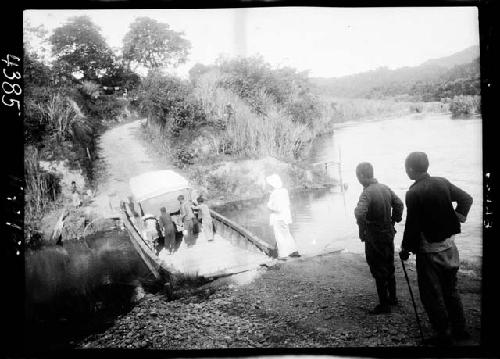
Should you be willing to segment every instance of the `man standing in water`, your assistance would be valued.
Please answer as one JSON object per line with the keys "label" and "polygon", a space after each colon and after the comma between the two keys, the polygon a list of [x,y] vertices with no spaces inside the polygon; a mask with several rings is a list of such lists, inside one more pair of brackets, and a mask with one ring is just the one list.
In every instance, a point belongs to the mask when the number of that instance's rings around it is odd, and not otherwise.
{"label": "man standing in water", "polygon": [[356,176],[364,188],[355,210],[355,215],[359,228],[359,237],[365,244],[365,250],[366,260],[375,279],[379,303],[370,313],[374,314],[389,313],[391,304],[397,304],[394,259],[394,239],[395,233],[394,224],[401,221],[404,206],[402,202],[388,186],[378,183],[373,176],[373,166],[369,163],[365,162],[359,164],[356,169]]}
{"label": "man standing in water", "polygon": [[[452,343],[452,338],[459,340],[468,339],[469,335],[465,329],[465,321],[462,303],[457,288],[457,273],[459,266],[459,254],[454,241],[454,235],[460,233],[460,222],[464,223],[473,201],[470,195],[444,178],[438,177],[432,177],[427,173],[429,162],[425,152],[412,152],[405,160],[405,169],[409,178],[415,181],[410,187],[406,195],[407,216],[400,255],[401,260],[408,260],[410,251],[416,255],[416,265],[420,297],[436,335],[428,340],[426,344],[441,345],[448,345]],[[452,202],[458,202],[455,209]]]}

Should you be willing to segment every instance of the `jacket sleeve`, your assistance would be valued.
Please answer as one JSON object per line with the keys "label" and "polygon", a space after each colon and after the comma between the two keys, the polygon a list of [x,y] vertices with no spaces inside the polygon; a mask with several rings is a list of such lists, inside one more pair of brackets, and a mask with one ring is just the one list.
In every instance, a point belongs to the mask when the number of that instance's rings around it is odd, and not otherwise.
{"label": "jacket sleeve", "polygon": [[369,198],[365,191],[364,190],[360,196],[360,197],[354,212],[355,217],[358,224],[359,225],[366,225],[366,217],[368,212],[369,204]]}
{"label": "jacket sleeve", "polygon": [[406,194],[405,199],[407,211],[407,215],[406,219],[405,226],[402,243],[401,245],[402,249],[415,253],[417,252],[420,241],[420,230],[418,208],[417,198],[413,192],[409,191]]}
{"label": "jacket sleeve", "polygon": [[401,222],[403,213],[404,205],[400,198],[389,188],[389,189],[391,196],[391,200],[392,214],[391,219],[392,221],[397,223]]}
{"label": "jacket sleeve", "polygon": [[461,215],[465,218],[468,214],[473,202],[473,198],[468,193],[451,183],[452,182],[447,181],[448,186],[450,191],[451,199],[453,202],[457,202],[457,205],[455,209],[456,212]]}
{"label": "jacket sleeve", "polygon": [[360,197],[357,205],[354,212],[356,220],[358,225],[359,235],[359,239],[364,242],[366,239],[367,232],[366,234],[367,227],[366,222],[366,217],[368,212],[369,204],[369,197],[364,190],[360,196]]}

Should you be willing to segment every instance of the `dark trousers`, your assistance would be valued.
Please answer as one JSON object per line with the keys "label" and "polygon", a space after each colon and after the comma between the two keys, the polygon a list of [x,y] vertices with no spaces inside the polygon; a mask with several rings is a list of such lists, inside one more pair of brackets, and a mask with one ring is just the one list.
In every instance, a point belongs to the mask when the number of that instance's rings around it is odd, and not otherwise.
{"label": "dark trousers", "polygon": [[381,305],[388,305],[390,301],[396,300],[396,290],[394,258],[394,247],[393,236],[387,236],[387,238],[381,238],[373,240],[369,240],[365,241],[365,250],[366,260],[369,266],[371,272],[376,282],[378,298]]}
{"label": "dark trousers", "polygon": [[459,256],[457,248],[454,244],[453,247],[441,252],[433,253],[418,253],[416,259],[416,266],[417,270],[419,291],[422,303],[428,315],[431,325],[438,335],[446,335],[450,334],[450,330],[458,332],[465,330],[465,320],[462,303],[457,288],[457,273],[459,265]]}

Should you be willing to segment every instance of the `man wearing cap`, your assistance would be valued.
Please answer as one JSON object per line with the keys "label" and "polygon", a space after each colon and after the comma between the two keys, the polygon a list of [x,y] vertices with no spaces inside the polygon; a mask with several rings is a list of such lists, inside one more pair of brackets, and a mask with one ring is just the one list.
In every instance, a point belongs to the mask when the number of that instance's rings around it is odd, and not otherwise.
{"label": "man wearing cap", "polygon": [[[440,345],[448,345],[452,343],[452,339],[461,340],[470,337],[465,328],[465,321],[462,303],[457,288],[457,273],[459,266],[459,254],[453,238],[461,231],[460,222],[464,223],[473,201],[471,196],[442,177],[432,177],[427,173],[429,162],[425,152],[412,152],[405,160],[405,169],[409,178],[415,181],[410,187],[406,195],[407,216],[400,255],[402,260],[408,260],[410,251],[416,255],[416,265],[420,297],[436,335],[428,340],[427,344]],[[453,202],[458,203],[454,209]]]}
{"label": "man wearing cap", "polygon": [[366,260],[372,274],[375,279],[379,303],[370,313],[374,314],[389,313],[391,304],[397,304],[394,260],[394,241],[395,231],[394,224],[401,221],[404,205],[397,195],[387,186],[379,183],[373,176],[373,168],[370,163],[364,162],[358,165],[356,169],[356,176],[364,188],[355,210],[355,215],[359,228],[359,237],[365,244],[365,250]]}

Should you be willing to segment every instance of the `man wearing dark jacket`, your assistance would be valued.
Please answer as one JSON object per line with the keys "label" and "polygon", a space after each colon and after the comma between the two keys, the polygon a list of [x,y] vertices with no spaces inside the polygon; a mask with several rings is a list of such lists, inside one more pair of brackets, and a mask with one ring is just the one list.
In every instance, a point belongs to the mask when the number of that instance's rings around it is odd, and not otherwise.
{"label": "man wearing dark jacket", "polygon": [[[415,181],[410,187],[406,195],[407,216],[400,255],[402,260],[407,260],[410,252],[416,254],[416,265],[420,297],[436,335],[428,340],[428,344],[443,345],[448,345],[452,343],[452,338],[460,340],[470,337],[465,329],[465,320],[462,304],[457,288],[457,273],[459,266],[459,254],[454,241],[454,235],[460,233],[460,222],[464,223],[473,201],[471,196],[442,177],[431,177],[427,172],[429,164],[427,156],[424,152],[413,152],[406,158],[405,165],[406,172],[409,178]],[[458,203],[454,209],[453,202]]]}
{"label": "man wearing dark jacket", "polygon": [[373,176],[373,168],[371,164],[365,162],[358,165],[356,169],[357,178],[364,188],[355,210],[355,215],[359,228],[359,237],[365,244],[365,251],[366,259],[376,283],[379,304],[371,312],[372,314],[389,313],[391,304],[397,304],[394,259],[394,239],[395,233],[394,224],[401,221],[404,206],[402,202],[388,186],[378,183]]}

